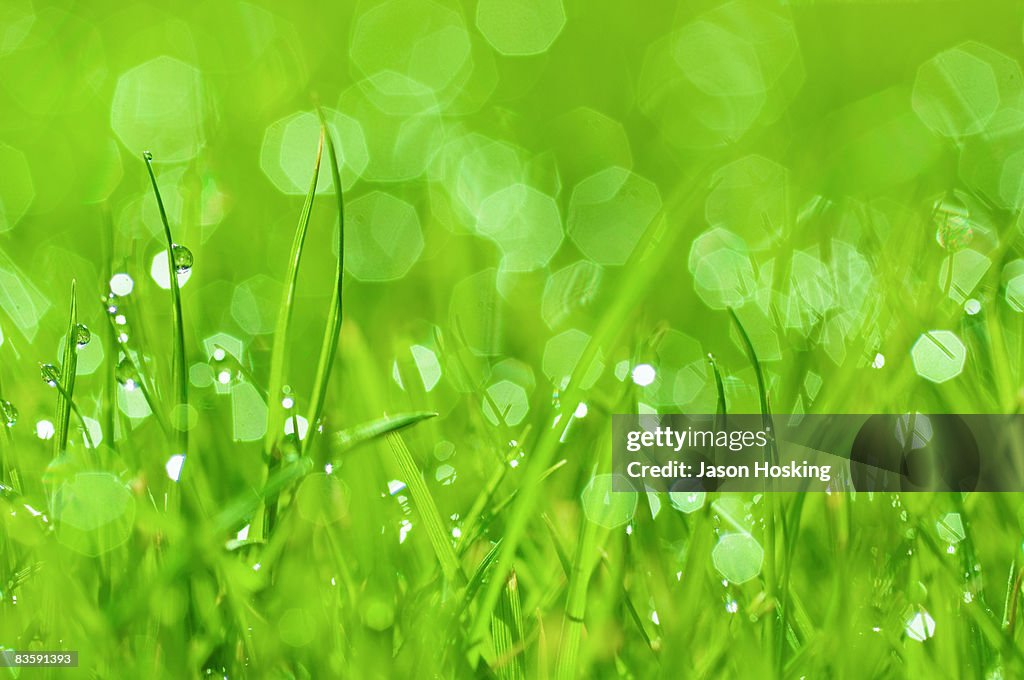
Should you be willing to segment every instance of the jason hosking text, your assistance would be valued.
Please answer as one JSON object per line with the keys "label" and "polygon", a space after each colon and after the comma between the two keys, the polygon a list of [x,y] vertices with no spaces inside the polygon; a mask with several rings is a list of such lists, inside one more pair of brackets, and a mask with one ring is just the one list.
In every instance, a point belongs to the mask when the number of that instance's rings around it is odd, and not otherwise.
{"label": "jason hosking text", "polygon": [[638,416],[615,416],[614,431],[613,470],[622,483],[617,485],[620,490],[680,491],[703,490],[762,490],[766,480],[774,480],[782,486],[778,490],[829,490],[834,475],[833,461],[821,460],[828,454],[803,447],[781,446],[761,418],[731,418],[727,426],[700,417],[678,416],[656,420]]}

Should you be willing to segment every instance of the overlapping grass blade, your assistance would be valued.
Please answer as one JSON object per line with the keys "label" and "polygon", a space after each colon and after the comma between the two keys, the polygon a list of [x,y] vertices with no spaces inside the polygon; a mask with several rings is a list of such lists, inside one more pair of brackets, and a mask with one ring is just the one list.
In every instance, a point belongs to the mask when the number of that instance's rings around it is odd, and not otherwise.
{"label": "overlapping grass blade", "polygon": [[317,108],[317,112],[321,123],[321,135],[325,138],[332,179],[336,194],[336,204],[338,212],[338,253],[335,268],[335,284],[327,317],[308,410],[307,421],[310,425],[304,448],[309,448],[317,430],[336,353],[338,340],[341,331],[344,279],[345,229],[344,200],[338,160],[333,138],[327,127],[322,109]]}
{"label": "overlapping grass blade", "polygon": [[264,456],[272,462],[277,443],[282,434],[285,419],[282,398],[288,366],[287,358],[290,322],[293,314],[300,265],[311,216],[319,175],[326,133],[322,127],[318,142],[311,182],[301,211],[290,254],[288,271],[275,325],[268,389],[268,402],[267,429],[264,442]]}
{"label": "overlapping grass blade", "polygon": [[55,418],[55,435],[53,444],[55,457],[67,449],[72,409],[72,401],[77,371],[77,360],[78,346],[76,340],[76,328],[78,324],[77,307],[76,282],[72,280],[69,319],[64,350],[61,361],[58,381],[59,385]]}
{"label": "overlapping grass blade", "polygon": [[[576,365],[561,399],[560,422],[568,422],[569,415],[575,410],[581,395],[580,380],[590,371],[600,351],[629,327],[626,321],[637,309],[637,305],[666,262],[675,251],[673,240],[668,234],[667,208],[648,230],[625,266],[633,275],[619,288]],[[518,547],[536,510],[544,475],[559,445],[561,431],[557,428],[549,428],[544,431],[526,468],[519,495],[507,518],[504,539],[496,567],[500,573],[506,573],[511,569]],[[504,585],[499,581],[491,581],[483,592],[470,635],[471,640],[482,640],[492,611]],[[687,215],[692,211],[702,195],[698,187],[690,187],[680,198],[681,213]],[[471,651],[471,658],[477,652]]]}
{"label": "overlapping grass blade", "polygon": [[433,497],[420,471],[400,434],[391,432],[386,438],[396,462],[403,476],[403,480],[407,485],[417,512],[424,527],[446,579],[458,583],[465,581],[456,553],[450,539],[450,535],[445,529]]}

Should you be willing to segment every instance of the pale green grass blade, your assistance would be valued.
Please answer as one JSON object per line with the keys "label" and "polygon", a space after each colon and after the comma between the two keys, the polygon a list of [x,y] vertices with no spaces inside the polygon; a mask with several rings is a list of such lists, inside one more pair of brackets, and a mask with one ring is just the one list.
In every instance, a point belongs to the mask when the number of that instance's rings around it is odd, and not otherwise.
{"label": "pale green grass blade", "polygon": [[420,471],[400,434],[391,433],[385,436],[395,460],[412,497],[413,503],[427,534],[446,579],[452,582],[464,582],[465,578],[463,574],[449,534],[445,529],[433,497]]}
{"label": "pale green grass blade", "polygon": [[517,577],[514,570],[506,580],[505,588],[492,619],[491,628],[496,660],[494,664],[498,677],[504,680],[523,680],[525,676],[523,657],[524,640],[522,610]]}
{"label": "pale green grass blade", "polygon": [[422,421],[438,416],[432,412],[413,412],[391,416],[387,416],[345,429],[333,435],[331,442],[332,446],[332,453],[337,456],[365,443],[372,441],[390,433],[396,432],[412,426]]}

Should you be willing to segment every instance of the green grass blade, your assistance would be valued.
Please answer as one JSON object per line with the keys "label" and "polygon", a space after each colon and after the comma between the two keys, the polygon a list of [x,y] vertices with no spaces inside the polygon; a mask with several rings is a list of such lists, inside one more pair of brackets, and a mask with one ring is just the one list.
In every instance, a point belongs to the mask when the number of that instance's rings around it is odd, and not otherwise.
{"label": "green grass blade", "polygon": [[[662,214],[648,231],[625,267],[635,274],[617,291],[617,295],[610,303],[575,368],[561,399],[560,422],[568,422],[569,415],[575,410],[581,395],[580,381],[591,369],[602,347],[607,346],[630,326],[626,321],[638,309],[638,304],[675,249],[674,238],[667,236],[666,214]],[[544,475],[559,445],[561,430],[557,428],[547,428],[535,446],[535,452],[526,468],[519,494],[507,520],[504,539],[496,568],[503,574],[511,569],[519,544],[537,507]],[[474,640],[482,639],[492,610],[500,595],[502,583],[492,582],[487,585],[469,637]],[[680,200],[682,213],[687,216],[698,203],[701,192],[695,187],[691,187]]]}
{"label": "green grass blade", "polygon": [[517,578],[514,570],[506,580],[505,587],[491,622],[492,637],[496,660],[494,664],[499,678],[503,680],[523,680],[525,676],[522,651],[524,642],[522,610]]}
{"label": "green grass blade", "polygon": [[[297,287],[299,269],[317,187],[325,136],[322,128],[315,159],[312,179],[301,211],[290,254],[288,272],[275,325],[274,339],[271,352],[271,364],[268,388],[268,401],[267,430],[264,442],[264,455],[271,460],[275,447],[283,432],[283,425],[285,421],[284,408],[281,401],[286,378],[289,328],[294,306]],[[314,422],[310,421],[310,427],[315,428]]]}
{"label": "green grass blade", "polygon": [[162,224],[166,248],[173,323],[172,332],[172,377],[175,397],[172,403],[170,423],[176,434],[176,445],[179,453],[188,455],[188,432],[184,421],[187,417],[188,399],[188,369],[185,357],[184,328],[181,295],[174,258],[174,244],[164,204],[152,165],[152,153],[144,152],[143,156],[148,171]]}
{"label": "green grass blade", "polygon": [[432,412],[412,412],[391,416],[387,416],[345,429],[335,434],[332,440],[332,452],[336,456],[348,451],[362,444],[379,438],[383,436],[412,426],[422,421],[438,416]]}
{"label": "green grass blade", "polygon": [[446,579],[453,582],[459,582],[465,580],[449,534],[445,529],[433,497],[420,471],[399,433],[389,433],[386,438],[399,468],[407,485],[413,501]]}
{"label": "green grass blade", "polygon": [[72,409],[72,401],[77,370],[77,360],[78,346],[76,342],[77,310],[76,282],[72,280],[69,319],[64,350],[60,366],[59,381],[60,388],[58,392],[55,423],[54,452],[55,457],[67,449]]}
{"label": "green grass blade", "polygon": [[331,174],[337,197],[336,202],[338,213],[338,253],[335,270],[335,286],[328,313],[308,411],[309,430],[303,447],[308,449],[317,430],[336,353],[342,322],[342,308],[344,281],[345,224],[343,191],[340,176],[340,170],[333,138],[328,130],[322,109],[317,109],[321,124],[321,134],[325,138]]}

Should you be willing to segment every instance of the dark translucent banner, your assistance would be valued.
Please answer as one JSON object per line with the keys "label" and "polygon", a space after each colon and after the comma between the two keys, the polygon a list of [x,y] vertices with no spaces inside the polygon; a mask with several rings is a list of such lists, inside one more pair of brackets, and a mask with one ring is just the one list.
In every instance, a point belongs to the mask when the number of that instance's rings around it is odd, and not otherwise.
{"label": "dark translucent banner", "polygon": [[701,415],[613,415],[613,467],[615,491],[810,491],[814,492],[873,491],[1024,491],[1024,415],[939,414],[779,415],[768,420],[759,414]]}

